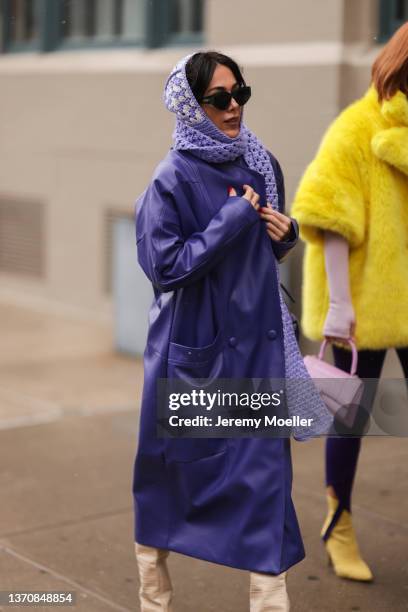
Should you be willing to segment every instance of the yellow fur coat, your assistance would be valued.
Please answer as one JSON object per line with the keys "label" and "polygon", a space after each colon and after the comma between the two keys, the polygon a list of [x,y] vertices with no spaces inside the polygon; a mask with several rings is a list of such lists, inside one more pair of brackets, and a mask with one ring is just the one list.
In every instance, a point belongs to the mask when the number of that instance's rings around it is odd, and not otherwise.
{"label": "yellow fur coat", "polygon": [[403,346],[408,346],[408,100],[402,92],[398,92],[389,100],[379,104],[376,90],[372,85],[365,95],[343,111],[327,130],[314,161],[308,166],[299,186],[291,212],[300,224],[300,237],[307,242],[303,270],[303,305],[302,324],[305,335],[314,340],[321,339],[329,302],[328,286],[324,260],[323,229],[337,232],[347,239],[350,247],[349,265],[351,294],[356,317],[356,340],[359,349],[374,349]]}

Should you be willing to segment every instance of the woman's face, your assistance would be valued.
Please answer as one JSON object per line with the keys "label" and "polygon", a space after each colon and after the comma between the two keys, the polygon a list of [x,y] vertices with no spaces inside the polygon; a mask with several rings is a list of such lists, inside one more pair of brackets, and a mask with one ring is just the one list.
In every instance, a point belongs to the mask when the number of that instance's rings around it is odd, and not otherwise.
{"label": "woman's face", "polygon": [[[204,111],[217,127],[219,129],[231,138],[238,136],[240,128],[242,109],[232,97],[229,107],[225,110],[220,110],[209,104],[201,104]],[[217,64],[212,78],[203,96],[211,95],[219,91],[223,90],[230,92],[239,85],[230,69],[223,65]]]}

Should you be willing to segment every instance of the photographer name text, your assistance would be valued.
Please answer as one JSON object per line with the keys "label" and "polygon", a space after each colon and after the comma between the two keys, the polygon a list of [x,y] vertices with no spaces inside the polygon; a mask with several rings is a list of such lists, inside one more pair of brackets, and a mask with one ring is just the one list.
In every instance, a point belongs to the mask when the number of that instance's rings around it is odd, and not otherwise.
{"label": "photographer name text", "polygon": [[214,419],[210,417],[201,415],[190,418],[188,417],[180,417],[176,415],[169,416],[169,424],[173,427],[242,427],[258,429],[262,425],[265,427],[311,427],[314,419],[312,418],[304,418],[299,416],[295,416],[286,418],[280,418],[276,416],[265,416],[261,418],[252,417],[250,418],[230,418],[218,416],[217,420],[213,423]]}

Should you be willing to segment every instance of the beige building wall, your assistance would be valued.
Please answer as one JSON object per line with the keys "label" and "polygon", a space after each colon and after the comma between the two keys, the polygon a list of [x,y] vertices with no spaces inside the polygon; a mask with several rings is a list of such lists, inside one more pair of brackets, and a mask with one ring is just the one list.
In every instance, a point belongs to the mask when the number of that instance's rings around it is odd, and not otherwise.
{"label": "beige building wall", "polygon": [[[133,213],[133,201],[145,187],[155,166],[170,147],[174,118],[162,105],[161,96],[164,80],[176,60],[194,49],[187,47],[174,47],[156,50],[120,49],[109,51],[77,51],[46,54],[26,53],[0,56],[0,200],[41,201],[45,208],[45,268],[43,279],[0,273],[0,297],[47,310],[63,309],[92,317],[108,319],[112,316],[112,297],[104,289],[107,270],[106,216],[108,209]],[[370,66],[379,48],[375,40],[379,8],[375,0],[258,0],[206,0],[206,46],[229,53],[243,65],[247,81],[253,86],[254,96],[245,111],[245,120],[279,159],[285,174],[288,205],[304,168],[313,156],[325,128],[344,105],[364,92],[369,82]],[[299,254],[292,261],[291,288],[299,298],[300,278]]]}
{"label": "beige building wall", "polygon": [[[208,40],[210,44],[236,45],[309,43],[319,41],[324,42],[341,41],[343,37],[343,22],[344,0],[254,0],[250,2],[246,0],[208,0]],[[355,4],[359,4],[362,0],[355,0]]]}

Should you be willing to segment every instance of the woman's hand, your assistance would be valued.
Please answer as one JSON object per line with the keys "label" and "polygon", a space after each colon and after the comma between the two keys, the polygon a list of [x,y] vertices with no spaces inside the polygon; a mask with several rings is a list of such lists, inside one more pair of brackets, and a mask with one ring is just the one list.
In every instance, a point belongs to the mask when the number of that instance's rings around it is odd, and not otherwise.
{"label": "woman's hand", "polygon": [[350,339],[355,341],[355,336],[354,338],[356,323],[354,310],[351,302],[346,302],[342,303],[330,303],[323,330],[324,336],[329,340],[346,344],[345,340]]}
{"label": "woman's hand", "polygon": [[[244,193],[242,197],[248,200],[251,205],[256,209],[254,210],[259,210],[259,201],[260,197],[258,193],[256,193],[252,187],[248,185],[243,185]],[[238,196],[236,191],[232,186],[229,189],[229,196]]]}
{"label": "woman's hand", "polygon": [[270,203],[267,201],[267,207],[261,207],[259,210],[261,218],[266,222],[267,233],[272,240],[279,241],[285,240],[290,235],[292,222],[290,218],[283,214],[273,209]]}

